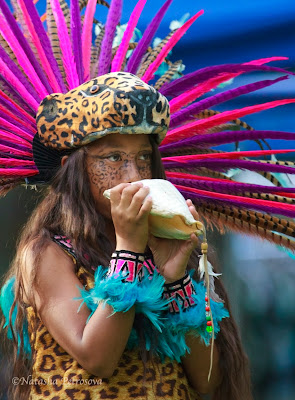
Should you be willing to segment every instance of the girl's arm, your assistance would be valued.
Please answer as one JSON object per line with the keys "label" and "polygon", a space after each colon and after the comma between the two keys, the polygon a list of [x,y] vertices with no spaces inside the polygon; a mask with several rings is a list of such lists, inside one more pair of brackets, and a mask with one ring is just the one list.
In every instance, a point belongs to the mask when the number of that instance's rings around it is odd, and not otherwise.
{"label": "girl's arm", "polygon": [[74,272],[74,265],[72,261],[57,244],[51,243],[44,252],[38,272],[38,285],[34,297],[40,318],[56,342],[67,352],[84,368],[89,372],[102,378],[111,376],[125,348],[134,320],[134,307],[127,312],[119,313],[109,316],[113,310],[107,303],[105,307],[100,305],[86,324],[90,311],[84,303],[78,313],[77,311],[81,301],[73,299],[81,297],[79,289],[83,287]]}
{"label": "girl's arm", "polygon": [[[55,243],[51,243],[42,256],[41,264],[38,270],[38,290],[34,294],[37,310],[45,326],[56,341],[88,371],[102,378],[111,376],[124,350],[133,325],[135,311],[133,306],[128,312],[118,312],[110,316],[113,312],[113,308],[106,303],[105,307],[100,304],[87,323],[90,312],[85,303],[77,314],[79,302],[73,299],[81,297],[79,289],[83,287],[74,273],[74,265],[70,258]],[[152,204],[151,199],[145,199],[148,193],[149,188],[143,188],[141,184],[120,184],[111,190],[111,211],[116,234],[117,250],[124,250],[138,252],[144,252],[148,239],[148,217]],[[28,259],[27,266],[32,265]],[[129,285],[125,281],[121,285]]]}

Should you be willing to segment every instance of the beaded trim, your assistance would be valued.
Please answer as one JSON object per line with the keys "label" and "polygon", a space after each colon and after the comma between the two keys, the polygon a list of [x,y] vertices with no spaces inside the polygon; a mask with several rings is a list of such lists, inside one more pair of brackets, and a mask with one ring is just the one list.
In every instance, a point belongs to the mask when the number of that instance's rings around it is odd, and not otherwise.
{"label": "beaded trim", "polygon": [[144,253],[137,253],[125,250],[118,250],[120,251],[115,251],[112,255],[110,262],[109,269],[107,274],[108,278],[110,276],[122,274],[126,277],[121,281],[126,282],[134,282],[137,278],[138,282],[142,280],[144,271],[143,266],[145,260]]}
{"label": "beaded trim", "polygon": [[186,274],[184,277],[177,281],[170,283],[164,285],[163,297],[168,300],[171,300],[169,304],[169,310],[172,314],[176,314],[182,312],[180,311],[185,311],[195,305],[195,302],[192,295],[196,293],[192,280],[189,274]]}

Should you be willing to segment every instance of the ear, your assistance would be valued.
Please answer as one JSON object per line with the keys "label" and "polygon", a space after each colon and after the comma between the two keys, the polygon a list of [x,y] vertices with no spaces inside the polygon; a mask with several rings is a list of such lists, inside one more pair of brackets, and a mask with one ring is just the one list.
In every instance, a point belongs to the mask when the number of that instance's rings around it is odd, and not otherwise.
{"label": "ear", "polygon": [[61,160],[61,166],[63,167],[65,164],[69,156],[65,155],[67,156],[63,156]]}

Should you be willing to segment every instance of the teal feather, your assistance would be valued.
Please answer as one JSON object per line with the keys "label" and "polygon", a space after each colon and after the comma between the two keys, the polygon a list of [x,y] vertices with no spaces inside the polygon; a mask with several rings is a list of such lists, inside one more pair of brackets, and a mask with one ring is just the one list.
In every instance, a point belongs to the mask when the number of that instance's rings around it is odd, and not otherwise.
{"label": "teal feather", "polygon": [[[13,276],[5,283],[1,290],[0,295],[0,305],[5,319],[5,323],[3,328],[7,328],[7,336],[11,341],[13,338],[13,334],[10,326],[9,325],[9,315],[15,298],[14,289],[15,280],[15,276]],[[23,339],[24,351],[29,358],[31,358],[31,349],[28,330],[28,322],[25,317],[23,324],[22,334],[21,332],[15,330],[14,333],[17,338],[18,350],[16,355],[19,355],[21,344],[21,335],[23,335]],[[12,326],[15,326],[15,322],[17,314],[17,306],[16,304],[12,312]]]}
{"label": "teal feather", "polygon": [[112,306],[113,310],[112,315],[117,312],[126,312],[134,305],[137,313],[141,313],[145,315],[157,329],[161,332],[161,327],[163,324],[160,317],[162,313],[167,307],[168,301],[162,298],[163,286],[165,282],[163,277],[155,271],[153,277],[145,276],[141,282],[138,281],[122,283],[122,279],[127,276],[120,274],[105,278],[106,270],[101,266],[96,269],[94,277],[95,283],[93,288],[88,291],[84,289],[80,289],[82,298],[74,298],[79,300],[83,300],[79,308],[85,303],[92,313],[89,317],[90,318],[99,304],[108,304]]}

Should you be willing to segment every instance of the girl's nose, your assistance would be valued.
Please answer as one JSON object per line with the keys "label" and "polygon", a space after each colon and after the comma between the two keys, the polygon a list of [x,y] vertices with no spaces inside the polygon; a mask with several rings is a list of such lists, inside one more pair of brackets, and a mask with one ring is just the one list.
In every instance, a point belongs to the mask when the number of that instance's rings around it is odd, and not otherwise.
{"label": "girl's nose", "polygon": [[126,174],[125,178],[126,182],[130,182],[129,183],[138,181],[142,179],[139,169],[135,161],[135,160],[133,161],[129,161],[127,166],[126,167]]}

